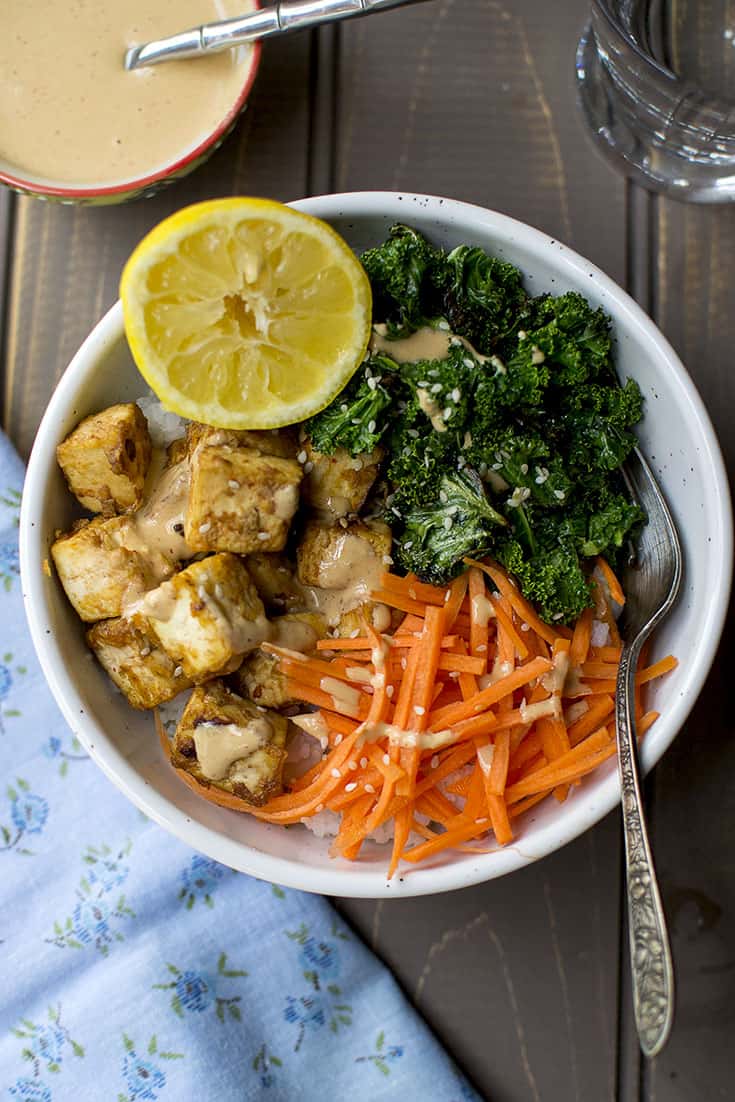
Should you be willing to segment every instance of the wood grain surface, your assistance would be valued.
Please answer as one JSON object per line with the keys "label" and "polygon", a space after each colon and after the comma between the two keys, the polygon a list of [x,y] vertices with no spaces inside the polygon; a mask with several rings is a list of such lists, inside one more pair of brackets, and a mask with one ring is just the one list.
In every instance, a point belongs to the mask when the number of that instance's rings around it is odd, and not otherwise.
{"label": "wood grain surface", "polygon": [[[115,208],[70,208],[0,194],[0,299],[3,424],[26,455],[51,390],[84,336],[116,297],[123,259],[151,225],[182,204],[219,194],[250,193],[288,199],[330,190],[399,189],[445,194],[489,206],[529,222],[572,245],[629,288],[663,328],[688,366],[716,422],[730,471],[735,466],[735,376],[731,367],[735,333],[735,208],[697,209],[650,198],[617,178],[589,147],[574,105],[573,57],[586,9],[585,0],[434,0],[429,4],[268,45],[249,108],[236,131],[205,167],[151,200]],[[675,1032],[663,1057],[643,1067],[633,1033],[624,931],[619,824],[615,814],[553,857],[506,878],[443,897],[391,902],[337,901],[339,907],[386,963],[483,1095],[494,1102],[692,1102],[731,1098],[728,1048],[735,1002],[735,859],[731,842],[735,803],[735,751],[727,679],[732,676],[733,633],[730,625],[707,688],[689,723],[648,784],[656,855],[673,932],[679,995]]]}

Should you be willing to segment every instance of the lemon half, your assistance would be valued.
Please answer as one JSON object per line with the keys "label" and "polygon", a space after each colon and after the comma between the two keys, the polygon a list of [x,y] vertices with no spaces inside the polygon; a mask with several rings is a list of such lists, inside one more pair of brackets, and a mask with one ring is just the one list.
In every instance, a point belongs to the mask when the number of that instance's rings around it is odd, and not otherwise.
{"label": "lemon half", "polygon": [[141,241],[124,267],[120,289],[127,340],[138,369],[163,404],[183,417],[224,428],[264,429],[297,422],[321,410],[342,389],[364,357],[370,334],[372,298],[365,270],[344,240],[327,223],[274,201],[251,198],[229,198],[191,205],[163,221]]}

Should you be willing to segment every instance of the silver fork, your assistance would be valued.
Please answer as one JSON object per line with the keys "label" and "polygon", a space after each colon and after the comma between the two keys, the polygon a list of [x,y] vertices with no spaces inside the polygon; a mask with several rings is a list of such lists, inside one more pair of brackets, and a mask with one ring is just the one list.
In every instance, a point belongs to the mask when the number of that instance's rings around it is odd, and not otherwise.
{"label": "silver fork", "polygon": [[669,509],[642,454],[636,449],[622,470],[630,493],[646,512],[649,519],[641,534],[635,559],[626,569],[622,580],[627,599],[619,624],[623,645],[616,687],[616,724],[625,849],[629,937],[635,1018],[642,1051],[650,1058],[660,1052],[669,1036],[673,1019],[674,1003],[674,980],[670,946],[645,823],[638,771],[635,718],[633,705],[636,667],[644,641],[670,610],[677,597],[682,575],[682,554],[679,538]]}

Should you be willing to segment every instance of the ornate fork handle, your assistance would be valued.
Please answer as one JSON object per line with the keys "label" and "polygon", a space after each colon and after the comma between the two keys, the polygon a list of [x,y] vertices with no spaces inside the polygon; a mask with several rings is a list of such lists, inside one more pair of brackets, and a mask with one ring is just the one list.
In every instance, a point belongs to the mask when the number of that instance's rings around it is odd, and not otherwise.
{"label": "ornate fork handle", "polygon": [[622,799],[626,874],[628,885],[628,923],[633,986],[634,1012],[643,1051],[649,1057],[656,1055],[666,1042],[672,1025],[674,1005],[674,982],[672,961],[663,908],[658,887],[643,813],[637,761],[635,721],[631,704],[634,699],[635,670],[643,639],[640,635],[631,645],[624,645],[619,667],[616,700],[616,714],[619,770]]}

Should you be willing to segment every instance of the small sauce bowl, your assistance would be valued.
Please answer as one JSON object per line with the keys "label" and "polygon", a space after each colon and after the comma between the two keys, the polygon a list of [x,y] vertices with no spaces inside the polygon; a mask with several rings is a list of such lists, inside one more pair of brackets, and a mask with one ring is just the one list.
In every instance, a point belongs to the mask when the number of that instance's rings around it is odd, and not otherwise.
{"label": "small sauce bowl", "polygon": [[[111,184],[73,184],[38,178],[5,168],[0,160],[0,183],[19,193],[67,205],[109,205],[150,197],[165,186],[187,175],[207,160],[229,135],[245,107],[258,70],[261,54],[261,42],[255,41],[248,48],[248,57],[242,61],[243,80],[237,97],[220,121],[192,148],[149,173]],[[261,7],[261,0],[251,0],[252,7]]]}

